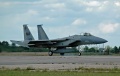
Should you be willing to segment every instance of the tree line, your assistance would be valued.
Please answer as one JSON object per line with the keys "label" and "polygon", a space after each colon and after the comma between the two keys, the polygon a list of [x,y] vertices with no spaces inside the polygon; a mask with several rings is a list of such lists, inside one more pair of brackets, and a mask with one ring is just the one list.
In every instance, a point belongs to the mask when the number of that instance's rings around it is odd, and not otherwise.
{"label": "tree line", "polygon": [[[12,43],[13,44],[9,44],[9,42],[5,41],[0,41],[0,52],[47,52],[48,50],[49,49],[41,48],[35,48],[37,49],[33,48],[28,48],[30,49],[26,48],[25,48],[21,46],[16,46],[16,44]],[[119,47],[115,46],[114,47],[106,46],[105,49],[101,49],[97,47],[92,47],[84,46],[86,47],[82,48],[84,52],[88,52],[89,54],[89,52],[96,53],[103,52],[101,53],[108,54],[112,53],[115,54],[120,54],[120,45]],[[74,47],[73,49],[75,49]]]}
{"label": "tree line", "polygon": [[120,54],[120,45],[118,48],[117,46],[111,47],[109,46],[105,46],[105,48],[92,47],[88,48],[90,47],[86,46],[82,49],[84,49],[84,52],[88,52],[99,53],[107,54],[108,55],[113,53],[114,54]]}

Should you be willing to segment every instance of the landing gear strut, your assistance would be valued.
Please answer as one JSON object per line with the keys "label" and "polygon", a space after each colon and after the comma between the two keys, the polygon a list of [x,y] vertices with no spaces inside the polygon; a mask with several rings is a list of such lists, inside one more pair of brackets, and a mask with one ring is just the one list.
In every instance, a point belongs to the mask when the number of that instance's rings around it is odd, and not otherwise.
{"label": "landing gear strut", "polygon": [[79,52],[79,56],[81,56],[81,52]]}
{"label": "landing gear strut", "polygon": [[80,46],[78,46],[79,54],[77,55],[81,56],[81,52],[82,50]]}

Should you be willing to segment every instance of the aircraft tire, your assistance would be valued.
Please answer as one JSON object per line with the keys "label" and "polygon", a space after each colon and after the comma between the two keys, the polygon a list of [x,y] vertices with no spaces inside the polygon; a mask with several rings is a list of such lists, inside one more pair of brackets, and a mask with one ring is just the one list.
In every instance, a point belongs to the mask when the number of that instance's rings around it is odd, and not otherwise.
{"label": "aircraft tire", "polygon": [[53,54],[52,50],[51,52],[50,50],[48,53],[49,56],[52,56]]}
{"label": "aircraft tire", "polygon": [[81,52],[79,52],[79,56],[81,56]]}
{"label": "aircraft tire", "polygon": [[61,56],[64,56],[64,53],[60,53]]}

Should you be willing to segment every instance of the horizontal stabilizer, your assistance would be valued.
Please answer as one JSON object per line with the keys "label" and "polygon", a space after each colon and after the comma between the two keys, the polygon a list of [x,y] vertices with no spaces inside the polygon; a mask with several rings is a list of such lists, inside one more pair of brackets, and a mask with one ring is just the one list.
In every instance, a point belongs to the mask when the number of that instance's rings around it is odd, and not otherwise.
{"label": "horizontal stabilizer", "polygon": [[28,47],[28,45],[24,42],[20,41],[10,40],[12,43],[17,44],[24,47]]}

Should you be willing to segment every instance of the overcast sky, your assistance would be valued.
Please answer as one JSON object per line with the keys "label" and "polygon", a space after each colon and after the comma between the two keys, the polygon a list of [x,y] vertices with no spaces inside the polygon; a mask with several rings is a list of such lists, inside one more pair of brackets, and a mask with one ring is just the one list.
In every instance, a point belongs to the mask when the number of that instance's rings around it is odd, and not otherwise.
{"label": "overcast sky", "polygon": [[43,28],[44,28],[49,38],[52,39],[58,38],[65,37],[70,35],[79,34],[82,32],[89,32],[94,35],[105,39],[109,41],[104,45],[116,46],[120,46],[120,0],[0,0],[0,41],[19,40],[23,40],[23,24],[28,24],[29,27],[35,39],[38,39],[37,34],[37,24],[43,24]]}

